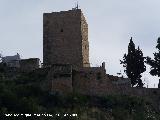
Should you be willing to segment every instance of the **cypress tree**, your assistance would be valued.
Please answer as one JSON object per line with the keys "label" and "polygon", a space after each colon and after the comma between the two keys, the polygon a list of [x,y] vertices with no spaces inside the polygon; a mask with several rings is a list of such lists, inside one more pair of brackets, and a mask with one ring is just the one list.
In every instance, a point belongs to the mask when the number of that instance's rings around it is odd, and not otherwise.
{"label": "cypress tree", "polygon": [[146,66],[144,64],[145,57],[143,57],[143,54],[139,47],[136,49],[135,50],[135,45],[132,39],[132,38],[131,36],[130,42],[128,46],[128,54],[124,54],[123,59],[124,60],[120,60],[120,64],[123,64],[123,66],[125,69],[124,71],[128,77],[129,79],[130,77],[131,83],[132,88],[133,86],[137,85],[137,87],[143,87],[143,84],[141,78],[142,77],[141,74],[142,73],[145,71],[146,71]]}

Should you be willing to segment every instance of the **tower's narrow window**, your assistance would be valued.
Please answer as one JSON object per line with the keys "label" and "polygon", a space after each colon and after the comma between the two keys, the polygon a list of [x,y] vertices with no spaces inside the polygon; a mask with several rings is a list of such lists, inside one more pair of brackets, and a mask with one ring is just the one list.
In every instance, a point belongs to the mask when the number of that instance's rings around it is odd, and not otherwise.
{"label": "tower's narrow window", "polygon": [[100,80],[101,78],[101,73],[99,71],[97,74],[97,80]]}
{"label": "tower's narrow window", "polygon": [[85,49],[87,49],[87,45],[85,45]]}
{"label": "tower's narrow window", "polygon": [[61,32],[63,32],[63,29],[61,29]]}

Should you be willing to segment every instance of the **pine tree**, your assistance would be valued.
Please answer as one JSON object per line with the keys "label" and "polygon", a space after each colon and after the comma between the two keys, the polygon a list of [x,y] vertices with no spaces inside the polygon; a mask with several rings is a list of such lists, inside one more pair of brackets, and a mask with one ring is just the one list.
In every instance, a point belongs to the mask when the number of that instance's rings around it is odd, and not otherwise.
{"label": "pine tree", "polygon": [[160,77],[160,38],[158,38],[157,42],[157,46],[156,47],[158,50],[157,54],[156,52],[152,54],[154,54],[154,59],[152,59],[149,57],[146,58],[146,63],[151,66],[150,74],[154,76],[156,76]]}
{"label": "pine tree", "polygon": [[143,87],[143,84],[141,78],[142,77],[141,74],[142,73],[145,71],[146,71],[146,66],[144,64],[145,57],[144,59],[143,54],[139,47],[136,49],[135,50],[135,45],[132,40],[132,38],[131,36],[130,42],[128,46],[128,54],[124,54],[123,60],[120,60],[120,64],[123,64],[123,66],[125,69],[124,71],[128,77],[129,79],[130,77],[131,83],[132,88],[135,85],[137,85],[137,87]]}

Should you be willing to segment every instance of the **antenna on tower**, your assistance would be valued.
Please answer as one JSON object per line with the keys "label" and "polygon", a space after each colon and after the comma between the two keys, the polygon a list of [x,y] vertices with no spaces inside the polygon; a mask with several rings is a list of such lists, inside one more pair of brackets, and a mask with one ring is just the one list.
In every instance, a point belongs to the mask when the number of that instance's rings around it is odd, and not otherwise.
{"label": "antenna on tower", "polygon": [[78,6],[78,2],[77,0],[76,9],[78,9],[79,5]]}
{"label": "antenna on tower", "polygon": [[71,9],[76,10],[79,8],[78,1],[75,2],[75,7]]}

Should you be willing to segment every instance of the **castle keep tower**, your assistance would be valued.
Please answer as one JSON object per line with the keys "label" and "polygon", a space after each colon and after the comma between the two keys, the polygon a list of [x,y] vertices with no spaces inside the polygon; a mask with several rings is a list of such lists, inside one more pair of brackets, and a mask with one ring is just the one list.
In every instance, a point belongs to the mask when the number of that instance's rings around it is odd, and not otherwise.
{"label": "castle keep tower", "polygon": [[61,64],[70,64],[75,68],[89,67],[90,66],[89,61],[89,51],[88,32],[88,25],[82,12],[80,9],[71,9],[73,10],[57,12],[49,13],[44,13],[43,18],[43,61],[44,65]]}

